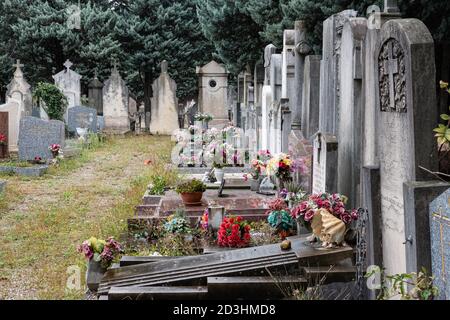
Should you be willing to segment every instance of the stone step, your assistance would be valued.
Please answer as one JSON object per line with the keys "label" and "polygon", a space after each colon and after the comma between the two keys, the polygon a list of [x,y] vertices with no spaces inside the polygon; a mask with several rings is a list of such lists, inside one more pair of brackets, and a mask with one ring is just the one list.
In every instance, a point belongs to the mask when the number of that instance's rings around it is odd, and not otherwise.
{"label": "stone step", "polygon": [[196,286],[196,287],[191,286],[181,287],[159,287],[113,287],[109,290],[108,297],[109,300],[203,300],[207,297],[208,291],[207,287]]}
{"label": "stone step", "polygon": [[244,277],[239,276],[235,277],[207,277],[208,293],[208,298],[213,299],[236,299],[280,299],[285,297],[290,294],[293,290],[301,289],[303,290],[307,287],[307,283],[306,279],[300,276],[276,276],[272,277],[268,276],[254,277]]}
{"label": "stone step", "polygon": [[356,266],[318,266],[316,267],[304,267],[303,269],[305,277],[308,281],[309,284],[315,284],[320,282],[326,284],[337,282],[344,282],[353,281],[355,278],[356,270]]}

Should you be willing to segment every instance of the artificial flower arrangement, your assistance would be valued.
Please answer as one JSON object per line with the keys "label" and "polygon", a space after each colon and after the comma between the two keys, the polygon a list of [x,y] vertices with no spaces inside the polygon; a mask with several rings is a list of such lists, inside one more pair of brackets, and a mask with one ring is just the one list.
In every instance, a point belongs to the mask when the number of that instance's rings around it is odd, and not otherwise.
{"label": "artificial flower arrangement", "polygon": [[201,121],[208,122],[213,120],[213,117],[210,115],[206,113],[198,113],[194,116],[194,120],[197,121]]}
{"label": "artificial flower arrangement", "polygon": [[324,247],[336,244],[340,245],[344,240],[345,233],[350,229],[351,224],[359,218],[358,210],[350,210],[346,209],[347,198],[344,195],[323,193],[310,195],[307,200],[303,201],[291,210],[292,217],[296,219],[306,228],[313,231],[313,237],[309,240],[313,241],[319,238],[322,242]]}
{"label": "artificial flower arrangement", "polygon": [[272,157],[267,163],[266,172],[268,176],[274,176],[279,179],[280,182],[288,182],[292,181],[291,173],[293,172],[292,161],[289,155],[284,153],[279,153]]}
{"label": "artificial flower arrangement", "polygon": [[285,201],[283,198],[278,198],[268,203],[269,208],[268,212],[268,222],[271,227],[274,228],[283,240],[288,236],[292,235],[294,231],[296,223],[291,214]]}
{"label": "artificial flower arrangement", "polygon": [[248,247],[250,243],[251,238],[250,231],[251,228],[249,224],[240,217],[229,216],[224,219],[222,223],[218,232],[218,245],[222,247],[228,247],[237,248]]}
{"label": "artificial flower arrangement", "polygon": [[100,263],[103,268],[108,268],[116,257],[122,252],[122,247],[120,243],[115,240],[112,236],[106,240],[99,239],[92,237],[85,241],[77,248],[78,252],[84,254],[84,255],[88,261],[92,260]]}
{"label": "artificial flower arrangement", "polygon": [[54,157],[57,157],[59,155],[61,148],[62,147],[58,144],[53,144],[48,147],[49,151],[50,150]]}
{"label": "artificial flower arrangement", "polygon": [[250,165],[251,170],[250,174],[252,178],[252,179],[257,180],[259,179],[265,170],[265,163],[262,161],[257,159],[253,159],[251,162],[251,167]]}
{"label": "artificial flower arrangement", "polygon": [[164,230],[169,233],[178,234],[188,234],[192,231],[191,230],[189,223],[186,218],[184,212],[180,210],[177,210],[176,213],[168,217],[167,220],[164,225]]}

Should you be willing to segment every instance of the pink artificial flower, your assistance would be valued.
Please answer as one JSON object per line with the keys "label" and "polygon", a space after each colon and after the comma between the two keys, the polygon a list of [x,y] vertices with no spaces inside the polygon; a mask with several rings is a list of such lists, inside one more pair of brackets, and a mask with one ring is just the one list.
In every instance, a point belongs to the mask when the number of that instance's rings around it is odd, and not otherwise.
{"label": "pink artificial flower", "polygon": [[315,211],[311,209],[312,210],[309,210],[305,213],[304,220],[308,222],[312,220],[315,214]]}

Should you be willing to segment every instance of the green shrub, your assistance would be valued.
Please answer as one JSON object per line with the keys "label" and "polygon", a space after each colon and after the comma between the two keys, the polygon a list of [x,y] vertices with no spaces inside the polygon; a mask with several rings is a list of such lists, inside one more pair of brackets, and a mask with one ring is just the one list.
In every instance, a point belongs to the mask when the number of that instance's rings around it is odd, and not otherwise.
{"label": "green shrub", "polygon": [[37,85],[33,95],[34,100],[41,106],[41,102],[45,103],[42,106],[47,113],[50,119],[55,120],[63,120],[63,117],[68,104],[67,98],[65,96],[59,89],[56,85],[48,83],[39,82]]}

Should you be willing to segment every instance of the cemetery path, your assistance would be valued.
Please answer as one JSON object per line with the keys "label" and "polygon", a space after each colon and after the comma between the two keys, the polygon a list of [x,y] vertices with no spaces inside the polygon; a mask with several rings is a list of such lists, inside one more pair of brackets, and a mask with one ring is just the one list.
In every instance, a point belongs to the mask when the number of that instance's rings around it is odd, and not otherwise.
{"label": "cemetery path", "polygon": [[[127,219],[133,215],[133,207],[139,203],[151,175],[155,172],[164,172],[161,168],[169,159],[170,139],[146,136],[121,138],[112,138],[103,146],[95,150],[88,150],[75,159],[65,160],[59,168],[52,168],[48,174],[40,178],[4,177],[9,182],[6,194],[0,203],[0,299],[75,299],[84,297],[81,290],[65,290],[68,277],[67,268],[71,266],[81,267],[81,276],[85,270],[85,261],[76,251],[76,246],[92,236],[103,238],[110,236],[118,237],[125,232]],[[152,165],[148,166],[143,164],[146,159],[152,160]]]}

